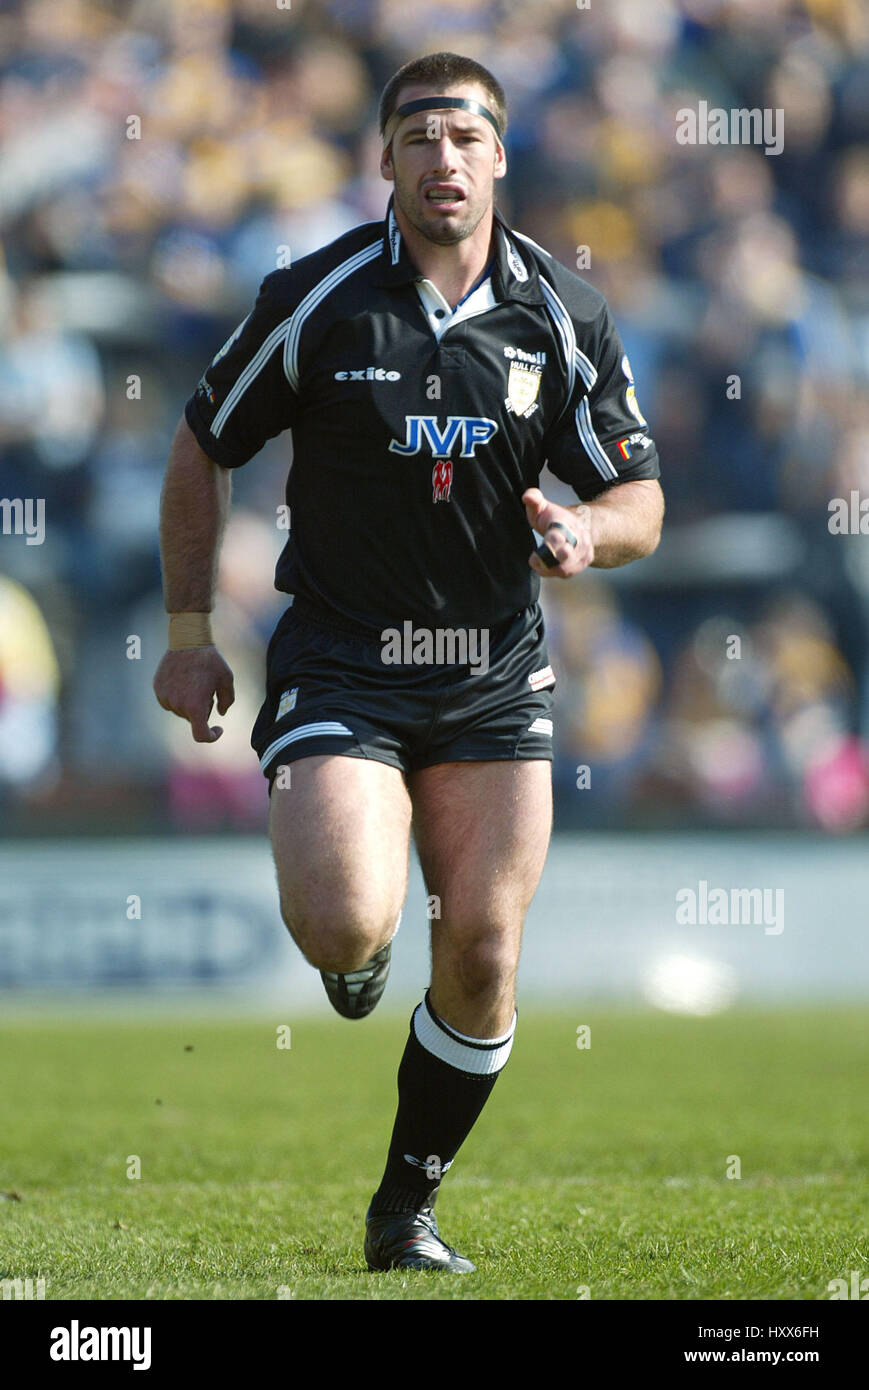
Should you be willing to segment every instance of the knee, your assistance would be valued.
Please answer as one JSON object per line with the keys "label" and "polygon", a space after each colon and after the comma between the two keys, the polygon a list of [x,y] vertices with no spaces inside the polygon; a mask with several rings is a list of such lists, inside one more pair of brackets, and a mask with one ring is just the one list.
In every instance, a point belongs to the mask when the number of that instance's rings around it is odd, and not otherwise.
{"label": "knee", "polygon": [[469,935],[460,945],[456,953],[455,965],[457,982],[466,998],[473,999],[500,993],[514,985],[518,961],[518,944],[512,932],[494,929]]}
{"label": "knee", "polygon": [[342,974],[361,968],[391,936],[395,928],[398,911],[390,918],[369,914],[362,918],[350,908],[344,912],[324,911],[314,914],[307,914],[282,902],[281,909],[284,922],[309,964],[318,969]]}

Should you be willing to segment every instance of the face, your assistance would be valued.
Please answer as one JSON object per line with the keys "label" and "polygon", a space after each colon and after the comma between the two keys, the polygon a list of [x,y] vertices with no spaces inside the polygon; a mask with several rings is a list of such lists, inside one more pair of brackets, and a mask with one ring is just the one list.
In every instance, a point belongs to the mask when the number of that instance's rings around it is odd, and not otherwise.
{"label": "face", "polygon": [[[381,174],[395,185],[395,203],[413,227],[430,241],[443,245],[456,244],[471,235],[493,204],[494,180],[505,176],[506,161],[503,149],[488,121],[467,111],[446,109],[442,111],[421,111],[401,120],[381,161]],[[442,89],[410,84],[399,91],[397,105],[429,96],[457,96],[475,100],[491,109],[491,98],[478,84],[461,84]]]}

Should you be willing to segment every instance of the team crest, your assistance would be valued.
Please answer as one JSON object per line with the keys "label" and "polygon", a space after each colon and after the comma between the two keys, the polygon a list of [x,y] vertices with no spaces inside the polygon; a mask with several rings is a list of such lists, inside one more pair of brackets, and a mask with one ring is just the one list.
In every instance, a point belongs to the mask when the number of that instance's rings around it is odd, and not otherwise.
{"label": "team crest", "polygon": [[508,411],[524,418],[529,417],[537,408],[536,398],[539,392],[542,368],[511,361],[508,374],[508,393],[504,403]]}
{"label": "team crest", "polygon": [[621,363],[622,370],[629,383],[626,389],[626,404],[631,413],[641,426],[647,428],[647,422],[643,416],[637,400],[633,374],[628,355],[624,354]]}
{"label": "team crest", "polygon": [[450,497],[453,469],[453,465],[451,459],[436,459],[432,474],[433,496],[433,502],[444,501],[450,501]]}

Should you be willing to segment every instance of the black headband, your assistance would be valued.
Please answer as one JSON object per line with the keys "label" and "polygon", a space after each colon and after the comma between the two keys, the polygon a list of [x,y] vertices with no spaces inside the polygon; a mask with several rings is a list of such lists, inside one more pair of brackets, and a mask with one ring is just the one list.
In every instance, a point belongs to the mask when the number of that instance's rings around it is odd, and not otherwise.
{"label": "black headband", "polygon": [[487,120],[494,130],[499,141],[502,139],[501,131],[497,120],[490,110],[475,100],[458,97],[429,97],[407,102],[393,112],[393,116],[402,119],[417,112],[427,110],[460,109],[482,117]]}

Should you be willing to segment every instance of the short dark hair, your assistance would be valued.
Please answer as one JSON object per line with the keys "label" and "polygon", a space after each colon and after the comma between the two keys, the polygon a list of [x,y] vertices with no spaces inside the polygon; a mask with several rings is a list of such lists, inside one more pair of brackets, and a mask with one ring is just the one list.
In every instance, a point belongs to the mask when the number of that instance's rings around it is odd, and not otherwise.
{"label": "short dark hair", "polygon": [[506,97],[500,83],[487,69],[473,59],[449,52],[439,52],[414,59],[402,66],[389,81],[383,91],[379,107],[380,133],[384,134],[388,122],[398,105],[397,96],[403,87],[413,85],[427,85],[442,89],[461,84],[475,83],[483,88],[490,100],[492,111],[497,120],[503,138],[507,125]]}

